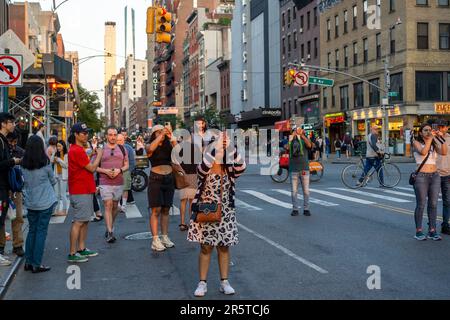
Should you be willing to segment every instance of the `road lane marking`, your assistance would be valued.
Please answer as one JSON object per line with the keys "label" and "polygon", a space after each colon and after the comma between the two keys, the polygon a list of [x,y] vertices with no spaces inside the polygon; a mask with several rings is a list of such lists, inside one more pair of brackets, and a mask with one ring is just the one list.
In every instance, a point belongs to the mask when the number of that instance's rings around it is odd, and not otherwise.
{"label": "road lane marking", "polygon": [[407,193],[390,190],[385,189],[381,188],[365,187],[365,189],[377,191],[379,191],[391,194],[396,195],[402,196],[415,198],[415,195],[413,194],[409,194]]}
{"label": "road lane marking", "polygon": [[279,244],[260,234],[243,225],[239,223],[238,222],[238,226],[243,229],[260,239],[264,241],[283,252],[284,253],[289,256],[303,264],[315,270],[320,273],[324,274],[328,274],[328,271],[325,270],[311,262],[297,255],[288,249]]}
{"label": "road lane marking", "polygon": [[[414,211],[402,208],[395,207],[383,204],[374,204],[373,206],[388,210],[389,210],[404,214],[411,216],[415,216],[415,212]],[[442,221],[442,217],[437,217],[437,221],[443,222]],[[425,220],[426,218],[425,213],[424,211],[424,215],[423,219]]]}
{"label": "road lane marking", "polygon": [[310,191],[331,197],[333,197],[339,199],[357,203],[362,204],[368,205],[375,204],[374,202],[361,199],[355,198],[350,197],[335,193],[327,191],[314,189],[310,189]]}
{"label": "road lane marking", "polygon": [[236,198],[235,201],[236,206],[241,208],[244,209],[251,211],[262,211],[262,208],[261,208],[254,206],[251,205]]}
{"label": "road lane marking", "polygon": [[393,202],[402,203],[409,203],[412,201],[396,198],[370,193],[361,191],[353,190],[342,188],[329,188],[329,189],[342,191],[356,194],[379,199],[385,200]]}
{"label": "road lane marking", "polygon": [[137,218],[141,218],[143,217],[138,208],[135,204],[131,205],[127,205],[126,214],[126,218],[129,219]]}
{"label": "road lane marking", "polygon": [[[310,198],[310,202],[313,203],[324,206],[328,207],[339,206],[339,204],[329,202],[321,200],[314,198]],[[289,196],[291,196],[291,192],[286,190],[278,189],[272,189],[272,191]],[[303,200],[304,199],[302,195],[298,194],[298,198],[301,200]]]}
{"label": "road lane marking", "polygon": [[408,191],[413,191],[415,190],[411,187],[395,187],[395,189],[398,189]]}
{"label": "road lane marking", "polygon": [[52,216],[50,220],[50,224],[62,224],[64,223],[66,218],[68,217],[66,216]]}
{"label": "road lane marking", "polygon": [[251,190],[242,190],[242,192],[252,195],[258,198],[271,204],[272,204],[288,209],[292,209],[292,204],[290,203],[283,202],[279,200],[266,195],[260,192],[255,191]]}

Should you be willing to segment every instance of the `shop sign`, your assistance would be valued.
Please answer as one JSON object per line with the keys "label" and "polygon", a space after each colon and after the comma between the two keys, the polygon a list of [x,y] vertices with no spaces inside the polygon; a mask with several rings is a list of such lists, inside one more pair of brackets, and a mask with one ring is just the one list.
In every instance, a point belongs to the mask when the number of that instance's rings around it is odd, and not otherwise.
{"label": "shop sign", "polygon": [[262,116],[279,117],[281,117],[282,113],[281,110],[263,110],[262,112]]}
{"label": "shop sign", "polygon": [[358,131],[365,131],[365,122],[361,122],[363,123],[358,123],[358,127],[357,125]]}
{"label": "shop sign", "polygon": [[435,112],[439,114],[450,114],[450,102],[445,102],[447,103],[435,103]]}
{"label": "shop sign", "polygon": [[344,123],[345,121],[345,114],[343,113],[337,113],[333,114],[329,114],[325,116],[325,120],[326,124],[328,127],[332,124],[340,123]]}

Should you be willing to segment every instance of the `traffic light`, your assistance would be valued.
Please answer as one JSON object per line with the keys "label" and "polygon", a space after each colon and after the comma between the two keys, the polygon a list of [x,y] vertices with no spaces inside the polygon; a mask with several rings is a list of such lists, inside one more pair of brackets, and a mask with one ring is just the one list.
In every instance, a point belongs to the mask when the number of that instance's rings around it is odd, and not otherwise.
{"label": "traffic light", "polygon": [[295,78],[296,72],[296,70],[292,69],[288,69],[285,74],[285,85],[290,86],[291,86]]}
{"label": "traffic light", "polygon": [[51,96],[52,98],[56,97],[57,91],[58,86],[57,85],[56,83],[51,83],[50,86]]}
{"label": "traffic light", "polygon": [[39,54],[35,54],[35,60],[34,67],[35,69],[39,69],[42,68],[43,59],[43,55],[38,53]]}
{"label": "traffic light", "polygon": [[156,42],[161,43],[170,43],[171,41],[171,35],[170,33],[172,29],[171,20],[172,22],[172,16],[166,9],[161,7],[156,9]]}
{"label": "traffic light", "polygon": [[147,24],[146,33],[149,34],[153,34],[155,30],[155,7],[149,7],[147,10]]}

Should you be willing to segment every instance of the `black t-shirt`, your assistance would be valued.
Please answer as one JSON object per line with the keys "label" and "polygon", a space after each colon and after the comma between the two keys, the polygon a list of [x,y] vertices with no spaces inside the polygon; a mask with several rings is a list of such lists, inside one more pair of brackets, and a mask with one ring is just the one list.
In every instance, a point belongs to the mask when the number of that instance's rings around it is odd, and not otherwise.
{"label": "black t-shirt", "polygon": [[171,157],[173,147],[172,146],[169,140],[166,138],[163,142],[161,146],[158,146],[149,159],[152,167],[155,167],[163,165],[171,165],[172,162]]}

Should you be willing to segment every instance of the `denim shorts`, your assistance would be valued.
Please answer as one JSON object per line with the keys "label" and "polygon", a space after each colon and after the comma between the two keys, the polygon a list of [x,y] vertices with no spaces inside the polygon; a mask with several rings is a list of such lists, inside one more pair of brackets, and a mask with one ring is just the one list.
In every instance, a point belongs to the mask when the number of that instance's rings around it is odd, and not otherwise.
{"label": "denim shorts", "polygon": [[167,175],[162,175],[151,172],[149,177],[148,194],[148,198],[149,208],[160,208],[158,207],[168,208],[172,207],[175,190],[175,185],[174,181],[173,174],[171,173]]}
{"label": "denim shorts", "polygon": [[70,204],[68,213],[74,215],[73,220],[79,222],[89,222],[94,215],[93,194],[88,194],[84,195],[70,195]]}

